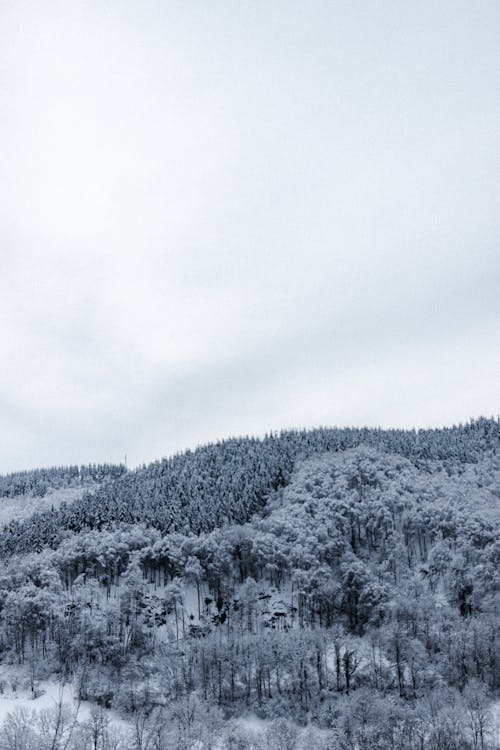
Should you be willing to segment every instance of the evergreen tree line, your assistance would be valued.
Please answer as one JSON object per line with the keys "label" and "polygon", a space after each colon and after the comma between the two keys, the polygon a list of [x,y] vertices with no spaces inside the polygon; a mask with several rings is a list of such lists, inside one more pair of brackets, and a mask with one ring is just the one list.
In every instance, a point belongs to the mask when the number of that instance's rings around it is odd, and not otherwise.
{"label": "evergreen tree line", "polygon": [[116,478],[122,475],[126,469],[124,465],[102,464],[79,465],[44,468],[12,473],[0,476],[0,498],[12,498],[23,495],[31,495],[37,497],[44,497],[49,491],[68,487],[76,487],[93,483],[99,483],[107,479]]}
{"label": "evergreen tree line", "polygon": [[432,470],[432,463],[437,461],[449,471],[459,471],[461,464],[478,462],[482,456],[497,451],[500,437],[500,421],[482,418],[457,427],[415,431],[368,429],[320,429],[308,431],[290,431],[269,435],[261,440],[251,438],[233,439],[186,452],[132,471],[124,472],[124,467],[109,467],[110,481],[70,504],[62,503],[58,508],[36,513],[27,520],[10,522],[0,532],[0,554],[5,555],[57,546],[64,537],[66,531],[77,532],[87,528],[101,530],[117,522],[142,523],[160,530],[164,534],[173,531],[203,533],[228,523],[244,523],[265,506],[268,496],[279,487],[287,486],[297,462],[327,452],[339,452],[362,445],[375,448],[385,453],[395,453],[406,457],[417,467]]}
{"label": "evergreen tree line", "polygon": [[[214,737],[203,736],[204,748],[216,741],[225,748],[301,748],[306,737],[309,746],[334,750],[483,750],[496,747],[494,716],[490,708],[500,689],[499,591],[500,577],[500,461],[495,440],[497,425],[483,422],[459,429],[468,461],[449,455],[406,456],[363,445],[295,461],[295,469],[267,491],[265,506],[249,520],[197,532],[191,529],[164,532],[151,525],[122,523],[66,534],[56,548],[4,559],[0,580],[0,645],[3,663],[25,670],[34,683],[50,671],[75,681],[79,697],[128,714],[137,732],[123,747],[195,748],[197,734],[171,734],[177,711],[200,717],[191,727],[213,727]],[[233,719],[248,711],[272,720],[263,739],[239,730]],[[106,748],[104,729],[95,747]]]}

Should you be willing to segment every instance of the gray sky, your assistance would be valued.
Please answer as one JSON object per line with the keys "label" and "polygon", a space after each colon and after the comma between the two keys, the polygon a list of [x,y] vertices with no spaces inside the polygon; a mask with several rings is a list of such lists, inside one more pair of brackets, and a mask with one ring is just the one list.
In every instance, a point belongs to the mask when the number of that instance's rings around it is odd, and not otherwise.
{"label": "gray sky", "polygon": [[441,425],[500,412],[500,53],[500,2],[476,0],[444,2],[279,0],[93,2],[0,0],[0,472],[42,465],[129,458],[130,465],[223,436],[321,424],[401,426]]}

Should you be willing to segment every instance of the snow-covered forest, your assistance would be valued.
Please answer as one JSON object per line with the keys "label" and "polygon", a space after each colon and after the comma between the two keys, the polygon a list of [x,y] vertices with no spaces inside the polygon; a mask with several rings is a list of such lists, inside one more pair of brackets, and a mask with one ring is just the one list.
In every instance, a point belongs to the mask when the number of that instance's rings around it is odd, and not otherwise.
{"label": "snow-covered forest", "polygon": [[[180,750],[265,748],[351,750],[486,750],[500,747],[499,583],[500,579],[500,420],[480,419],[451,428],[431,430],[318,429],[223,441],[127,472],[124,465],[56,468],[0,477],[1,558],[0,583],[0,749]],[[50,706],[42,698],[52,691],[55,697]]]}

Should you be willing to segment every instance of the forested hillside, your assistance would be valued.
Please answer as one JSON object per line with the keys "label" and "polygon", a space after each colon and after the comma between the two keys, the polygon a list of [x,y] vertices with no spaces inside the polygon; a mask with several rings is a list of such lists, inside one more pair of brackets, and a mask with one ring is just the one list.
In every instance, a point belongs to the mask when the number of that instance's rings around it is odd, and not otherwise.
{"label": "forested hillside", "polygon": [[[7,525],[1,530],[0,611],[0,698],[23,682],[35,697],[43,679],[72,683],[77,700],[92,700],[100,709],[87,720],[62,718],[62,710],[49,717],[9,716],[0,732],[0,748],[185,748],[329,748],[333,750],[471,750],[500,747],[497,708],[500,686],[499,612],[500,554],[500,422],[482,419],[443,430],[403,431],[321,429],[226,441],[127,472],[120,466],[101,471],[93,489],[69,502]],[[36,493],[39,476],[29,472],[0,480],[0,487],[18,486]],[[128,718],[130,734],[121,738],[107,725],[106,710]],[[78,470],[57,470],[49,483],[81,481]],[[243,722],[249,715],[263,721],[258,732]]]}
{"label": "forested hillside", "polygon": [[91,464],[79,466],[55,467],[18,472],[0,476],[0,498],[11,497],[22,495],[32,495],[36,497],[43,497],[50,491],[69,487],[84,486],[90,483],[99,483],[108,478],[115,478],[124,473],[125,469],[124,465],[98,464]]}
{"label": "forested hillside", "polygon": [[39,514],[44,511],[51,511],[63,504],[71,503],[85,495],[91,494],[105,482],[118,477],[125,472],[125,465],[95,465],[56,467],[19,472],[0,476],[0,522],[2,526],[13,519],[17,521],[28,517],[35,513]]}
{"label": "forested hillside", "polygon": [[[358,429],[321,429],[309,431],[289,431],[267,436],[262,440],[247,438],[229,440],[190,451],[151,464],[134,471],[124,472],[124,467],[94,467],[99,478],[116,477],[115,481],[107,482],[96,492],[88,493],[78,501],[34,516],[21,524],[14,522],[0,533],[0,552],[8,554],[57,545],[67,530],[74,532],[88,528],[103,529],[117,522],[148,524],[165,534],[172,531],[203,533],[228,523],[244,523],[263,508],[270,493],[287,484],[298,461],[326,452],[336,452],[362,445],[405,456],[418,467],[427,467],[430,461],[439,461],[445,469],[457,471],[461,464],[477,462],[497,449],[500,433],[500,424],[493,420],[481,419],[459,427],[418,431]],[[0,479],[0,487],[33,486],[35,494],[42,493],[46,483],[43,470]],[[52,477],[52,486],[75,481],[77,467],[44,472]]]}

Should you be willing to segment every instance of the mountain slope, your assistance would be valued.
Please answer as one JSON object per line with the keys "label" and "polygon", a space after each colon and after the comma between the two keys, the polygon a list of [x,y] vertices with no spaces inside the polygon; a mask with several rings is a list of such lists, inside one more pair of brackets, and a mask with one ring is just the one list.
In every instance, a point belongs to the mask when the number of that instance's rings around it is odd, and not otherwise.
{"label": "mountain slope", "polygon": [[229,440],[199,448],[124,474],[123,469],[111,472],[111,479],[95,492],[89,493],[69,505],[63,503],[58,509],[37,513],[32,519],[6,526],[0,534],[0,553],[8,554],[57,545],[66,531],[77,531],[87,528],[102,529],[116,522],[145,523],[165,533],[172,531],[202,533],[229,522],[242,523],[264,507],[268,495],[288,482],[297,462],[325,452],[335,452],[362,445],[405,456],[417,466],[426,466],[429,461],[437,461],[450,471],[456,471],[462,462],[476,462],[482,457],[498,450],[500,438],[500,423],[494,420],[480,419],[465,425],[451,428],[413,431],[364,429],[321,429],[309,431],[291,431],[268,436],[261,440],[246,438]]}
{"label": "mountain slope", "polygon": [[[1,537],[7,551],[0,564],[0,674],[14,674],[36,693],[38,681],[56,677],[73,682],[77,698],[94,701],[129,717],[135,731],[115,747],[206,749],[215,744],[226,750],[326,748],[338,750],[497,750],[493,708],[500,692],[500,424],[493,420],[481,420],[451,429],[415,432],[367,430],[322,430],[227,441],[105,480],[92,494],[7,527]],[[270,722],[263,739],[235,729],[234,720],[250,713]],[[96,748],[107,748],[105,729],[95,724]],[[80,750],[75,736],[70,750]]]}

